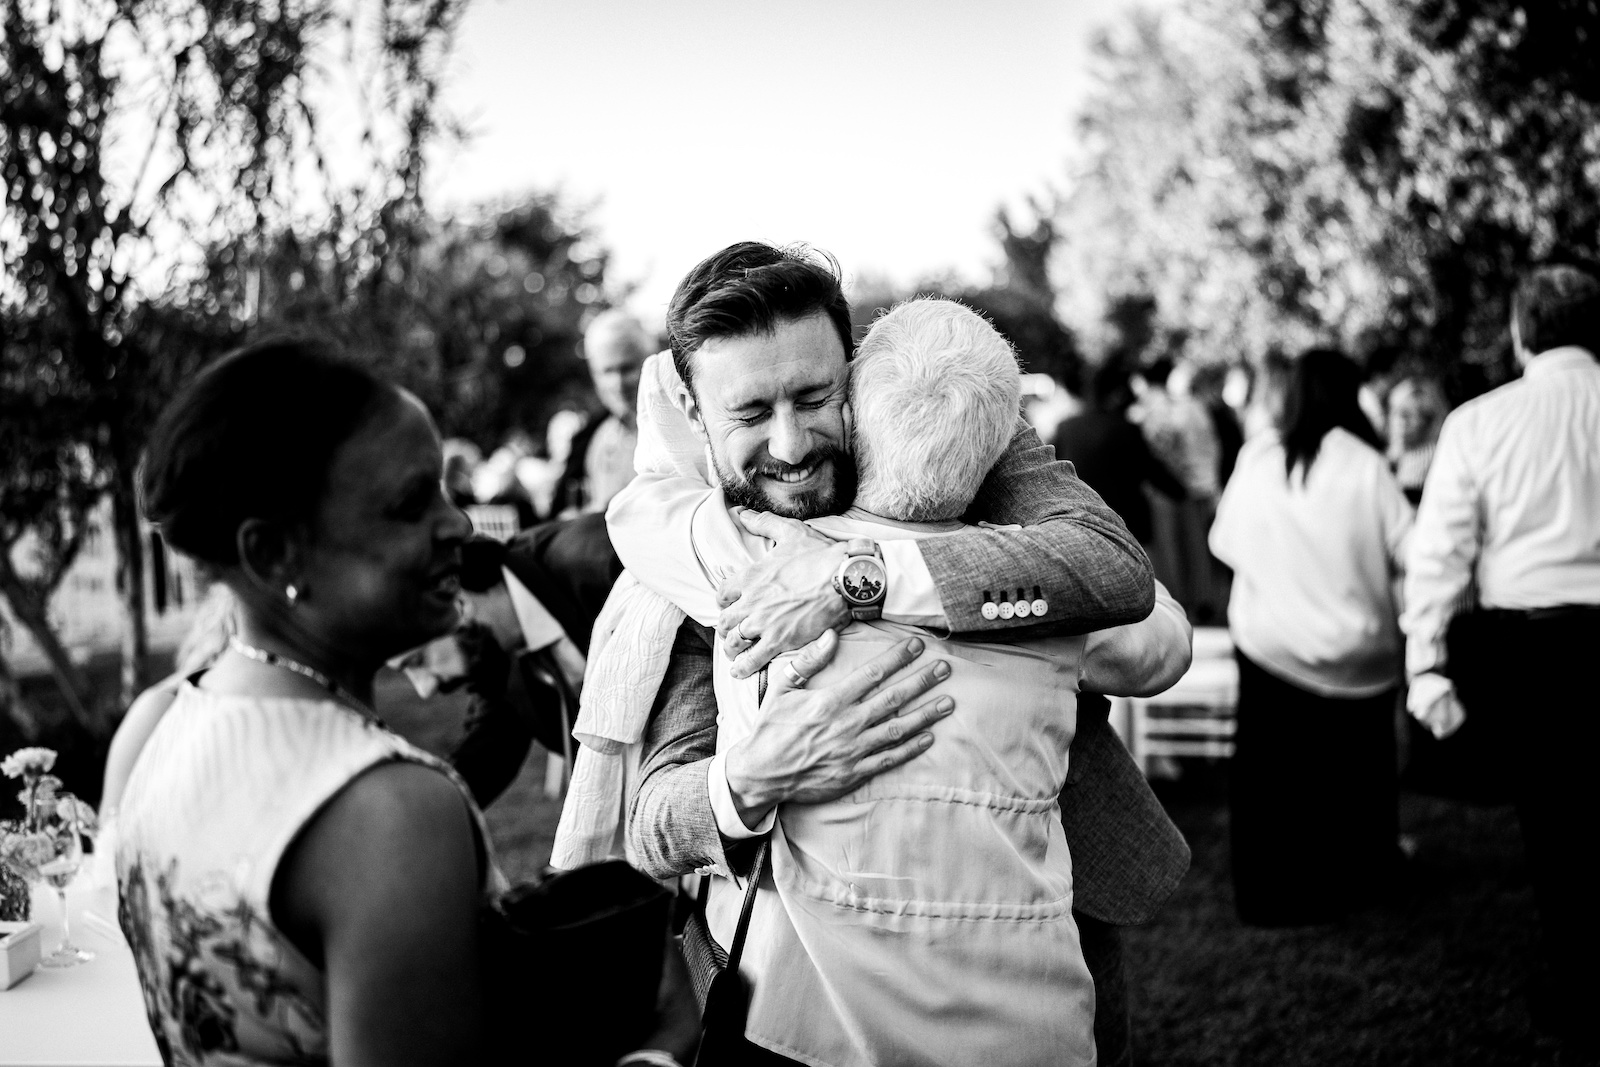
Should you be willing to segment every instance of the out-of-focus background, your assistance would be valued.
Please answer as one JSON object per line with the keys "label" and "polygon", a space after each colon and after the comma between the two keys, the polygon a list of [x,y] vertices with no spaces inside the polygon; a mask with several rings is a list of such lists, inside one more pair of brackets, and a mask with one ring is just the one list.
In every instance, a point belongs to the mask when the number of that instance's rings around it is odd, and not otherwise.
{"label": "out-of-focus background", "polygon": [[[140,518],[133,486],[146,434],[162,404],[200,366],[238,344],[277,330],[319,330],[419,394],[449,440],[462,504],[513,509],[517,526],[555,515],[574,437],[603,414],[579,342],[598,312],[623,307],[657,332],[675,281],[700,258],[735,240],[806,241],[838,257],[860,322],[915,292],[953,295],[989,314],[1027,363],[1029,414],[1048,441],[1062,420],[1123,388],[1186,504],[1151,496],[1151,555],[1195,621],[1221,625],[1228,589],[1192,529],[1227,478],[1230,442],[1257,424],[1263,366],[1314,343],[1338,346],[1364,365],[1373,420],[1397,442],[1396,385],[1422,381],[1445,409],[1510,377],[1506,300],[1516,270],[1534,260],[1600,258],[1600,10],[1592,0],[1091,0],[919,0],[559,4],[502,0],[0,0],[0,600],[0,753],[26,743],[56,747],[68,786],[93,801],[109,736],[135,692],[168,671],[204,583]],[[1533,921],[1509,814],[1408,796],[1405,818],[1434,828],[1446,854],[1389,918],[1428,915],[1413,943],[1382,925],[1370,936],[1401,955],[1378,967],[1352,949],[1282,1009],[1268,1008],[1310,951],[1280,932],[1241,932],[1205,893],[1227,861],[1213,818],[1226,767],[1211,762],[1163,789],[1197,850],[1196,873],[1153,938],[1133,941],[1142,1060],[1154,1063],[1543,1063],[1548,1053],[1507,1014]],[[413,701],[395,676],[386,689],[397,720],[438,748],[458,726],[459,709]],[[536,870],[549,848],[526,821],[498,815],[521,871]],[[1171,410],[1204,411],[1212,442],[1151,430]],[[508,805],[554,817],[533,759]],[[1430,982],[1459,964],[1468,993],[1447,998]],[[1325,1048],[1298,1036],[1322,1024],[1352,1038]]]}

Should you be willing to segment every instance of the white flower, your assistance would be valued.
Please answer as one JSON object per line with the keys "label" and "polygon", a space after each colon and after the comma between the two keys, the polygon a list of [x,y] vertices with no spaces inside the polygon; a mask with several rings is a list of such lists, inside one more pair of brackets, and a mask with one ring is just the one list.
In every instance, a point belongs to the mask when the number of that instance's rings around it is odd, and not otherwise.
{"label": "white flower", "polygon": [[63,794],[56,801],[57,816],[60,821],[69,825],[76,824],[77,832],[91,837],[97,830],[97,815],[92,807],[72,794]]}
{"label": "white flower", "polygon": [[0,761],[0,772],[12,778],[42,774],[51,770],[55,763],[57,756],[56,751],[41,747],[28,747],[17,750]]}

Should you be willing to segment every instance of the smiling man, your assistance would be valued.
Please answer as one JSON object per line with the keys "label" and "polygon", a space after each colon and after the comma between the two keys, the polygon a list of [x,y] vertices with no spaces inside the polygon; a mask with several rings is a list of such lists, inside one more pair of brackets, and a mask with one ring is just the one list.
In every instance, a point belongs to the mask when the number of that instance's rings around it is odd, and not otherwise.
{"label": "smiling man", "polygon": [[[653,875],[664,878],[700,869],[728,874],[739,865],[737,845],[766,833],[778,804],[829,801],[926,751],[935,700],[894,717],[899,707],[927,688],[925,663],[906,681],[829,717],[828,689],[782,692],[747,738],[717,755],[710,624],[717,623],[738,655],[734,673],[749,676],[777,654],[818,642],[797,660],[800,682],[822,668],[833,648],[824,632],[858,618],[884,618],[966,634],[1030,626],[1074,634],[1138,621],[1148,614],[1155,595],[1147,559],[1121,522],[1019,418],[1009,446],[980,488],[966,519],[1015,527],[975,529],[932,539],[834,542],[793,520],[840,512],[852,502],[856,484],[847,396],[853,340],[849,311],[833,264],[810,253],[745,241],[702,261],[681,283],[668,310],[668,333],[681,386],[676,402],[701,441],[728,500],[766,513],[745,522],[777,543],[767,556],[740,574],[684,582],[664,554],[694,552],[680,521],[706,492],[690,478],[640,476],[612,502],[607,521],[618,555],[639,580],[687,612],[643,740],[641,775],[628,826],[630,854]],[[1073,742],[1062,816],[1075,863],[1077,913],[1096,990],[1096,1033],[1101,1064],[1125,1062],[1128,1053],[1118,925],[1149,919],[1187,870],[1188,850],[1103,717],[1085,716]],[[861,568],[875,569],[876,597],[846,601],[834,577]],[[774,1053],[752,1047],[747,1062],[767,1062]]]}

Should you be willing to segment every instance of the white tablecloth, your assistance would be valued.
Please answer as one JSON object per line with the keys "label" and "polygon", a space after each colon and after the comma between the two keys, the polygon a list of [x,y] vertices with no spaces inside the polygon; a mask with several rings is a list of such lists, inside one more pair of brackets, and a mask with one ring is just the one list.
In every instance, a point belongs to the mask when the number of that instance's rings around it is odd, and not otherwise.
{"label": "white tablecloth", "polygon": [[[161,1060],[147,1023],[131,951],[99,923],[88,918],[89,913],[116,925],[115,888],[91,889],[85,876],[68,893],[74,944],[97,953],[95,960],[67,969],[39,968],[12,989],[0,992],[0,1065],[36,1067],[160,1067]],[[46,888],[35,891],[32,920],[43,925],[41,950],[48,955],[60,942],[60,914],[56,892]]]}

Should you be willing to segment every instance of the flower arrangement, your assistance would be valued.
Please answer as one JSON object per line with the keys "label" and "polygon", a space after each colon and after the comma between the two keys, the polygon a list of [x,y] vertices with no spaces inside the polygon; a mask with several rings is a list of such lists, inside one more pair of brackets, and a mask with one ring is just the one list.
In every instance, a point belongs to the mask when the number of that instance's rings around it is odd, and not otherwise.
{"label": "flower arrangement", "polygon": [[50,749],[36,747],[20,749],[0,761],[0,772],[10,779],[22,778],[23,787],[18,796],[25,812],[22,821],[0,820],[0,922],[26,919],[30,904],[29,883],[40,881],[42,868],[58,855],[57,839],[64,834],[93,835],[97,820],[93,808],[63,789],[61,780],[50,773],[58,755]]}

